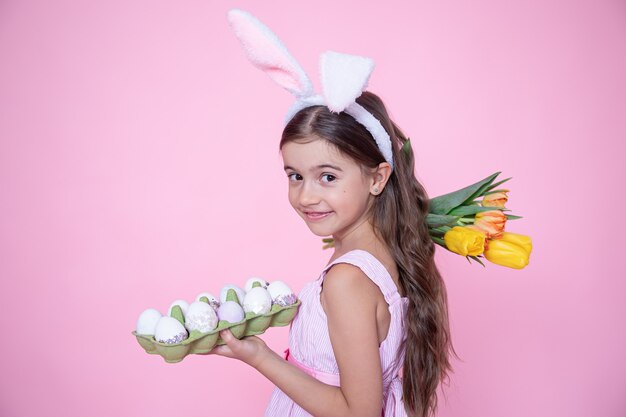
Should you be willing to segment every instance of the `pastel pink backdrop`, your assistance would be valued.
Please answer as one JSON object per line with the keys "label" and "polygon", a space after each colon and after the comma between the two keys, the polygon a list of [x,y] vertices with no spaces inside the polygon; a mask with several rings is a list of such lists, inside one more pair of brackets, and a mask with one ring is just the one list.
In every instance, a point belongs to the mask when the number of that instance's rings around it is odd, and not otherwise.
{"label": "pastel pink backdrop", "polygon": [[[293,98],[248,63],[225,18],[229,7],[246,8],[274,29],[317,84],[318,55],[328,49],[374,57],[377,64],[369,88],[384,97],[393,117],[412,139],[417,156],[417,174],[432,197],[453,190],[500,170],[511,192],[508,206],[525,218],[508,223],[507,230],[533,236],[534,248],[529,266],[521,272],[490,264],[485,268],[439,249],[436,257],[448,287],[453,341],[463,361],[455,361],[451,384],[439,404],[438,416],[548,416],[552,417],[621,416],[626,414],[625,314],[623,261],[624,141],[626,133],[626,6],[618,1],[333,2],[119,1],[3,1],[0,5],[0,292],[1,303],[0,416],[81,416],[262,415],[273,385],[243,363],[213,356],[191,356],[175,365],[144,353],[131,334],[140,311],[151,306],[164,311],[172,300],[219,289],[228,282],[241,284],[252,275],[287,281],[298,291],[317,275],[330,256],[289,207],[277,145],[284,115]],[[288,328],[272,328],[261,337],[279,353],[287,347]]]}

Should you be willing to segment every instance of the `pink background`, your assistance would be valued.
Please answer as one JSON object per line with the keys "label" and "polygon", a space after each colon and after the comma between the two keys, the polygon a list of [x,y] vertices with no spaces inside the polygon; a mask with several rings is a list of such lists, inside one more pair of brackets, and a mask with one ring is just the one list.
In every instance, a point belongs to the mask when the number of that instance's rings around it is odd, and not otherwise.
{"label": "pink background", "polygon": [[[393,117],[412,139],[417,157],[417,175],[432,196],[455,190],[499,170],[508,181],[510,209],[525,218],[508,223],[507,230],[533,236],[534,249],[529,266],[521,272],[491,264],[485,268],[439,249],[436,257],[448,287],[453,341],[460,356],[446,398],[441,398],[438,416],[609,416],[626,415],[626,347],[623,258],[626,106],[626,4],[621,1],[338,2],[334,1],[299,2],[155,1],[4,1],[0,3],[0,320],[0,415],[9,417],[46,415],[82,416],[261,415],[274,385],[242,363],[219,357],[194,355],[175,365],[144,353],[131,334],[140,311],[151,306],[163,312],[176,297],[190,300],[201,291],[217,292],[228,281],[242,285],[250,275],[286,280],[298,293],[306,281],[315,279],[330,255],[290,208],[277,145],[284,115],[293,98],[249,64],[225,20],[230,7],[248,9],[276,32],[318,85],[318,54],[328,49],[374,57],[377,64],[369,88],[385,99]],[[272,328],[261,337],[279,353],[287,347],[288,328]]]}

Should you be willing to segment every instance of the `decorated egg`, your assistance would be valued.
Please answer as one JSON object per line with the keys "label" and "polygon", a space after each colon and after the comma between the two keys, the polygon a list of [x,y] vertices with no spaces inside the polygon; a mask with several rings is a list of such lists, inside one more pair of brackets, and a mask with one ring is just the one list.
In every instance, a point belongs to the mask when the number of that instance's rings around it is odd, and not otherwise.
{"label": "decorated egg", "polygon": [[188,335],[187,331],[183,325],[175,318],[167,316],[162,316],[159,320],[156,327],[154,337],[158,342],[168,344],[176,344],[188,338]]}
{"label": "decorated egg", "polygon": [[172,308],[176,305],[180,306],[181,310],[182,310],[183,314],[186,314],[189,307],[189,303],[184,300],[180,299],[176,300],[169,306],[168,311],[168,315],[171,316],[172,314]]}
{"label": "decorated egg", "polygon": [[244,300],[243,305],[244,312],[251,312],[255,314],[265,314],[269,312],[271,308],[272,304],[272,299],[269,292],[264,288],[260,286],[249,289],[251,290],[246,293]]}
{"label": "decorated egg", "polygon": [[162,316],[160,312],[155,309],[150,308],[143,311],[140,315],[137,321],[136,328],[137,334],[144,335],[154,335],[157,323]]}
{"label": "decorated egg", "polygon": [[196,301],[202,301],[212,306],[215,311],[219,308],[220,302],[215,296],[207,292],[204,292],[199,294],[198,295],[195,300]]}
{"label": "decorated egg", "polygon": [[267,289],[274,303],[279,305],[283,307],[291,305],[297,303],[297,297],[293,292],[284,282],[280,281],[274,281],[270,283]]}
{"label": "decorated egg", "polygon": [[243,289],[236,285],[232,284],[228,284],[223,287],[220,294],[220,302],[223,303],[228,300],[227,299],[227,294],[229,289],[231,289],[235,290],[238,300],[236,301],[240,304],[242,303],[245,297],[245,292]]}
{"label": "decorated egg", "polygon": [[220,321],[225,321],[231,323],[239,323],[244,319],[245,315],[243,308],[235,301],[224,301],[220,306],[217,313]]}
{"label": "decorated egg", "polygon": [[253,284],[256,282],[260,283],[260,285],[264,288],[268,288],[266,287],[270,284],[261,278],[255,277],[253,277],[248,279],[244,287],[244,289],[246,293],[250,291],[253,287]]}
{"label": "decorated egg", "polygon": [[185,317],[185,328],[190,331],[197,330],[202,333],[206,333],[212,331],[217,327],[218,321],[217,314],[211,305],[202,301],[195,301],[190,305]]}

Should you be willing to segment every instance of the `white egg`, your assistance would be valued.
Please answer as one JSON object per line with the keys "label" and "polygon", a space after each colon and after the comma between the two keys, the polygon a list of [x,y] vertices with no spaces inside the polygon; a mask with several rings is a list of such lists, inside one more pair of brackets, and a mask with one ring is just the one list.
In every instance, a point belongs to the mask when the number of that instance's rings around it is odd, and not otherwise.
{"label": "white egg", "polygon": [[259,282],[263,288],[267,288],[268,285],[267,281],[266,281],[261,278],[257,277],[253,277],[248,279],[243,289],[247,292],[246,293],[250,291],[252,287],[255,282]]}
{"label": "white egg", "polygon": [[136,333],[142,335],[154,335],[157,324],[162,315],[159,311],[155,309],[150,308],[143,311],[140,315],[137,321],[136,328]]}
{"label": "white egg", "polygon": [[272,303],[272,299],[269,292],[265,288],[261,287],[255,287],[250,290],[245,296],[243,304],[243,308],[245,312],[251,312],[255,314],[265,314],[269,312],[271,308]]}
{"label": "white egg", "polygon": [[175,305],[179,305],[183,313],[185,316],[189,307],[189,303],[184,300],[180,299],[179,300],[175,300],[170,306],[168,309],[168,314],[170,317],[172,313],[172,309]]}
{"label": "white egg", "polygon": [[200,331],[202,333],[206,333],[216,329],[218,322],[218,318],[215,311],[211,305],[201,301],[195,301],[190,305],[186,315],[185,316],[185,326],[189,331],[196,330]]}
{"label": "white egg", "polygon": [[243,301],[245,297],[245,292],[243,289],[236,285],[232,284],[228,284],[223,287],[220,293],[220,303],[224,303],[226,300],[228,289],[234,289],[237,295],[239,302],[240,306]]}
{"label": "white egg", "polygon": [[280,281],[274,281],[270,283],[267,289],[271,296],[272,300],[274,303],[284,307],[293,304],[297,302],[297,297],[293,292],[284,282]]}
{"label": "white egg", "polygon": [[188,338],[188,334],[187,331],[183,325],[176,319],[168,316],[162,316],[158,322],[155,331],[155,339],[159,342],[169,344],[176,344]]}

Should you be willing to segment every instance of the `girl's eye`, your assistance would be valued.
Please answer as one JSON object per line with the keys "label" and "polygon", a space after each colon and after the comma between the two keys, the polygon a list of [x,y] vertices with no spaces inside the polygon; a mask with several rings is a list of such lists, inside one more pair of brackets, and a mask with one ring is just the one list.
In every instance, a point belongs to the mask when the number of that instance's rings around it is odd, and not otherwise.
{"label": "girl's eye", "polygon": [[290,174],[289,173],[288,177],[290,181],[299,181],[303,179],[303,178],[300,174],[294,173]]}
{"label": "girl's eye", "polygon": [[331,182],[336,180],[336,178],[334,175],[330,174],[325,174],[323,175],[322,176],[322,181],[325,182]]}

